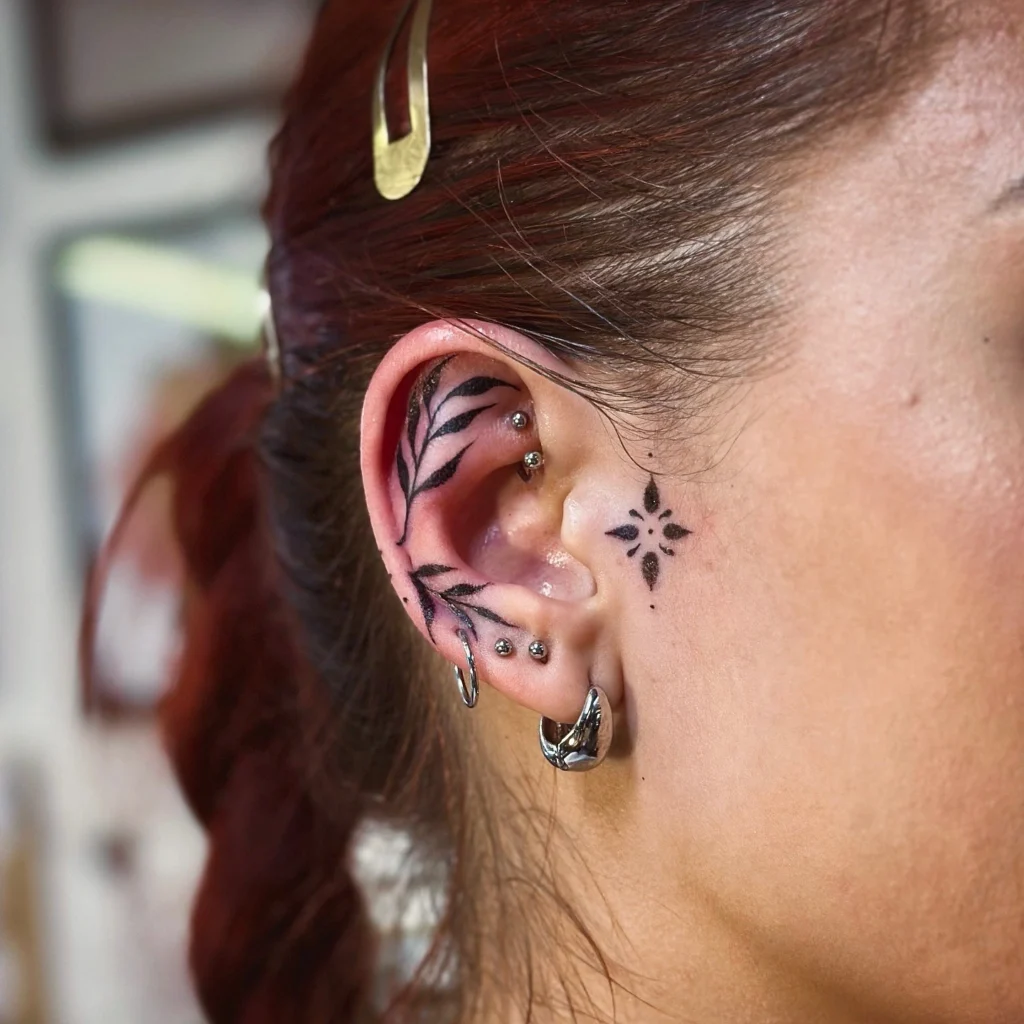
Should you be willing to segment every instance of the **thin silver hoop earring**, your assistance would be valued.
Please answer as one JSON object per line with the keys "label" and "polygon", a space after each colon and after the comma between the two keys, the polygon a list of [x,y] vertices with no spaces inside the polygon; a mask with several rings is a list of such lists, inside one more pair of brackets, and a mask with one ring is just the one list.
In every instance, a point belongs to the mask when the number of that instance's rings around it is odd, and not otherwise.
{"label": "thin silver hoop earring", "polygon": [[478,682],[478,677],[473,653],[464,630],[459,629],[456,634],[461,642],[464,650],[469,672],[469,679],[468,688],[462,669],[458,666],[453,666],[455,679],[463,702],[467,708],[472,708],[476,705],[479,691]]}
{"label": "thin silver hoop earring", "polygon": [[539,739],[542,752],[549,763],[560,770],[579,772],[591,770],[603,761],[610,747],[613,733],[612,715],[606,691],[595,685],[590,686],[580,717],[571,725],[559,723],[545,717],[540,720]]}

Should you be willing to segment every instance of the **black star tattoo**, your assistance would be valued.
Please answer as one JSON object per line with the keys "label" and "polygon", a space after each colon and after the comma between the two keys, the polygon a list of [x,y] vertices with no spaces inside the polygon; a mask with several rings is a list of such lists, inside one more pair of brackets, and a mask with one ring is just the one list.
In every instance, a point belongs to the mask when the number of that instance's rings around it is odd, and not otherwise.
{"label": "black star tattoo", "polygon": [[652,548],[643,552],[639,563],[642,577],[652,591],[660,576],[661,562],[658,552],[653,549],[654,545],[663,555],[674,556],[676,550],[662,541],[671,543],[681,540],[693,532],[673,521],[673,513],[670,508],[660,512],[661,502],[660,491],[652,475],[643,494],[644,514],[636,509],[629,509],[629,516],[639,522],[631,522],[607,531],[606,535],[615,537],[631,545],[626,553],[629,558],[635,557],[641,549],[648,545]]}

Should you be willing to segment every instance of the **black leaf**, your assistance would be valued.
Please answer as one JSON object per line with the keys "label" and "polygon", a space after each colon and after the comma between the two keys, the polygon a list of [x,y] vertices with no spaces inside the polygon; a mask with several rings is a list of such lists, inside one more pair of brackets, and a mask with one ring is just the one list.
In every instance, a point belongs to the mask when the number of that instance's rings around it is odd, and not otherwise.
{"label": "black leaf", "polygon": [[660,505],[660,494],[656,483],[652,475],[644,493],[644,507],[648,514],[652,514],[657,511]]}
{"label": "black leaf", "polygon": [[629,515],[634,518],[640,519],[642,520],[644,518],[641,513],[634,509],[629,509]]}
{"label": "black leaf", "polygon": [[624,541],[630,542],[636,540],[639,535],[639,531],[638,527],[632,524],[627,524],[606,532],[606,535],[613,536]]}
{"label": "black leaf", "polygon": [[429,563],[420,567],[412,574],[414,578],[424,578],[439,575],[453,571],[453,567],[435,563]]}
{"label": "black leaf", "polygon": [[422,483],[417,487],[414,496],[442,485],[452,478],[457,470],[460,462],[465,453],[472,444],[472,442],[460,450],[456,455],[433,473]]}
{"label": "black leaf", "polygon": [[644,554],[641,564],[641,570],[644,580],[652,591],[658,579],[660,571],[660,565],[658,557],[654,552],[648,552]]}
{"label": "black leaf", "polygon": [[486,376],[477,376],[466,380],[447,393],[443,401],[446,402],[457,397],[473,397],[478,396],[496,387],[508,387],[516,390],[520,390],[516,386],[506,381],[497,378]]}
{"label": "black leaf", "polygon": [[449,603],[448,607],[462,626],[476,639],[477,633],[474,623],[468,614],[461,608],[457,605]]}
{"label": "black leaf", "polygon": [[470,425],[479,414],[488,409],[493,408],[495,402],[460,414],[448,420],[433,432],[425,443],[429,443],[435,439],[444,436],[460,432]]}
{"label": "black leaf", "polygon": [[673,541],[679,540],[688,535],[690,531],[674,523],[664,525],[663,532],[664,537]]}
{"label": "black leaf", "polygon": [[464,607],[485,619],[496,624],[513,629],[519,628],[513,624],[504,619],[496,613],[485,607],[471,604],[466,604]]}
{"label": "black leaf", "polygon": [[415,389],[410,396],[407,421],[407,436],[411,450],[415,453],[416,449],[416,437],[417,429],[421,414],[420,397],[420,392]]}
{"label": "black leaf", "polygon": [[485,588],[487,584],[476,585],[467,583],[459,583],[443,591],[439,596],[446,601],[475,595]]}
{"label": "black leaf", "polygon": [[397,450],[396,465],[400,486],[407,500],[409,500],[409,475],[407,465],[401,450],[401,444]]}
{"label": "black leaf", "polygon": [[432,627],[435,617],[436,611],[434,601],[432,596],[425,584],[414,576],[410,576],[416,590],[421,609],[429,635],[433,638]]}
{"label": "black leaf", "polygon": [[430,371],[423,382],[422,393],[423,405],[429,409],[430,403],[438,388],[443,370],[454,357],[452,354],[438,362]]}

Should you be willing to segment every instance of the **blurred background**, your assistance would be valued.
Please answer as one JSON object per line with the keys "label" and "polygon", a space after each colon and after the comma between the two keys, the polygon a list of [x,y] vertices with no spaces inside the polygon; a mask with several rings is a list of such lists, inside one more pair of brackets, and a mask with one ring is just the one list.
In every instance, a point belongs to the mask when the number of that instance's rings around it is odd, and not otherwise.
{"label": "blurred background", "polygon": [[183,949],[189,906],[203,851],[202,839],[179,799],[161,755],[152,720],[167,665],[176,650],[177,566],[168,538],[166,494],[153,488],[133,525],[103,609],[98,679],[87,692],[74,662],[83,579],[131,478],[155,438],[181,418],[206,388],[255,346],[260,314],[259,272],[266,244],[256,211],[264,188],[264,152],[275,122],[276,102],[297,61],[317,4],[314,0],[0,0],[0,1024],[191,1024],[202,1019],[190,996]]}

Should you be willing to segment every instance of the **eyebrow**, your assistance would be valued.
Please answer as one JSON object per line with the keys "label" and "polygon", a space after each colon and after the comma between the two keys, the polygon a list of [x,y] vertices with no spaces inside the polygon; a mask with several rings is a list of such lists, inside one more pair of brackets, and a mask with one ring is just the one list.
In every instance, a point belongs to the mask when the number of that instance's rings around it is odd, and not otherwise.
{"label": "eyebrow", "polygon": [[992,204],[991,209],[994,212],[999,211],[1009,206],[1024,202],[1024,176],[1010,182],[1007,186]]}

